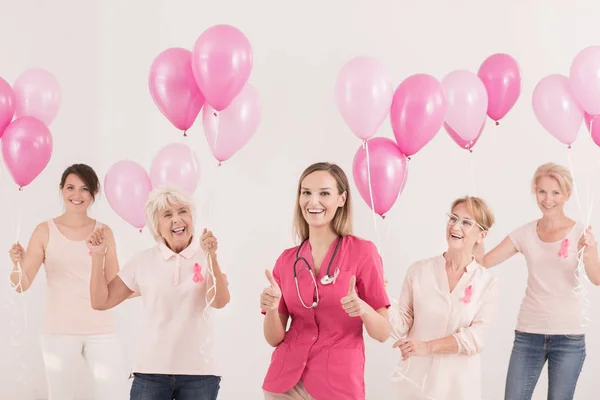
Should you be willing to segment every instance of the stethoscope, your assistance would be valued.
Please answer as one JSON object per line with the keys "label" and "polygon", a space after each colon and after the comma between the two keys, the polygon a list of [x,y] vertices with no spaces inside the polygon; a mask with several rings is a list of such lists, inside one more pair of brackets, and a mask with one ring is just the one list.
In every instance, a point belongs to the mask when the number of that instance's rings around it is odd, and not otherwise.
{"label": "stethoscope", "polygon": [[[307,260],[299,255],[304,243],[309,239],[305,239],[298,248],[296,252],[296,259],[293,265],[294,277],[297,293],[300,301],[304,307],[308,309],[315,308],[319,302],[319,294],[318,287],[315,276],[311,267]],[[316,295],[316,299],[309,307],[305,304],[300,293],[297,276],[298,276],[297,269],[297,263],[302,260],[306,265],[314,284]],[[321,278],[320,282],[324,285],[328,285],[334,283],[339,273],[339,269],[338,268],[333,276],[330,273],[330,269],[334,260],[342,238],[341,235],[337,241],[334,251],[327,268],[326,275]]]}

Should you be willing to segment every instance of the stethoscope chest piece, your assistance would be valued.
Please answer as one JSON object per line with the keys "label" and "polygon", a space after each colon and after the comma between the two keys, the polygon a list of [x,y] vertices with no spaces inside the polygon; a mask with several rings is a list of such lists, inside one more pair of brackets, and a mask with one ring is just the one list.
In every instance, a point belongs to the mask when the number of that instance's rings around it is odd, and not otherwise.
{"label": "stethoscope chest piece", "polygon": [[334,278],[328,275],[324,275],[321,280],[321,284],[325,285],[329,285],[330,284],[333,282]]}

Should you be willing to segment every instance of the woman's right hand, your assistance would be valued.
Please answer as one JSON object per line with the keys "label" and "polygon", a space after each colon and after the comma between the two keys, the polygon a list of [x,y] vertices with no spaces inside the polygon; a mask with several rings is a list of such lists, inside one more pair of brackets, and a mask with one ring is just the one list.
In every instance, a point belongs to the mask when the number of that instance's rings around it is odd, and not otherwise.
{"label": "woman's right hand", "polygon": [[104,232],[104,227],[100,226],[93,231],[85,242],[91,253],[101,254],[105,254],[107,249],[107,243]]}
{"label": "woman's right hand", "polygon": [[9,250],[9,255],[11,259],[14,264],[21,263],[22,263],[24,256],[25,252],[24,248],[19,244],[21,243],[15,243]]}
{"label": "woman's right hand", "polygon": [[260,300],[260,305],[262,310],[267,311],[274,311],[278,310],[280,301],[282,294],[279,286],[274,279],[270,270],[266,269],[265,272],[266,277],[270,284],[270,286],[264,289],[261,295]]}

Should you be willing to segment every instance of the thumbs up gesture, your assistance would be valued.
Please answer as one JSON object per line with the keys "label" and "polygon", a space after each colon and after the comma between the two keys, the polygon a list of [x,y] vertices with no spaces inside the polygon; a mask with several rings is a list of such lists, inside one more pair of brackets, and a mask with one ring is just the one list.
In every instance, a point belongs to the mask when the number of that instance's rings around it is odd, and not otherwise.
{"label": "thumbs up gesture", "polygon": [[365,312],[365,305],[364,301],[359,298],[357,294],[355,289],[356,285],[356,277],[352,276],[349,282],[349,286],[348,295],[341,299],[341,303],[343,308],[350,317],[361,317]]}
{"label": "thumbs up gesture", "polygon": [[95,253],[104,254],[107,248],[107,242],[105,236],[104,227],[105,226],[101,225],[93,231],[87,239],[86,244],[89,249],[91,253]]}
{"label": "thumbs up gesture", "polygon": [[270,286],[264,289],[261,295],[260,300],[260,305],[262,310],[267,311],[277,311],[279,306],[280,301],[282,294],[279,286],[273,277],[271,271],[267,269],[265,272],[266,277],[270,284]]}

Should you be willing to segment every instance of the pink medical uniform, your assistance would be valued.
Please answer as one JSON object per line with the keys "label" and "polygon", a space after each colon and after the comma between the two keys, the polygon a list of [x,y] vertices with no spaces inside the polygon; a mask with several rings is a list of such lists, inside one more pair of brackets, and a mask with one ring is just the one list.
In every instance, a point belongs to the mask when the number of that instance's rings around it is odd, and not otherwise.
{"label": "pink medical uniform", "polygon": [[[320,303],[313,309],[306,309],[300,301],[294,277],[294,264],[298,247],[285,250],[278,259],[272,273],[282,292],[279,312],[291,316],[291,324],[283,340],[273,352],[270,366],[263,383],[263,390],[275,393],[284,393],[294,388],[301,380],[309,395],[317,399],[356,400],[365,399],[364,369],[365,361],[363,334],[363,323],[360,317],[350,317],[342,308],[341,299],[348,295],[350,277],[356,276],[356,291],[359,297],[376,310],[390,306],[384,283],[382,259],[373,243],[353,236],[346,236],[341,241],[330,270],[330,275],[337,275],[335,282],[325,285],[321,283],[334,252],[337,240],[332,243],[321,265],[319,273],[316,278]],[[309,307],[316,298],[314,283],[304,262],[300,261],[297,265],[297,278],[299,291],[305,304]],[[314,271],[310,245],[308,241],[302,247],[299,256],[307,260]]]}

